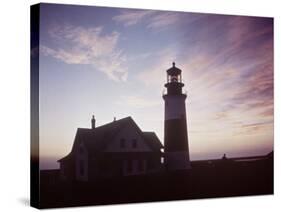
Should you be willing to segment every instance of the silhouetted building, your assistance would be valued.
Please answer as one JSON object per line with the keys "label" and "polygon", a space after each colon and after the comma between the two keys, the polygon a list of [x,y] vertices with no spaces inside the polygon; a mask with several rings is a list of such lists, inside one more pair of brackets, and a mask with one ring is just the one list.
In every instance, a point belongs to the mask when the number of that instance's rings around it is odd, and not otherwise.
{"label": "silhouetted building", "polygon": [[131,117],[118,120],[114,119],[114,121],[105,125],[97,127],[95,125],[95,119],[93,115],[91,129],[78,128],[77,131],[71,152],[65,157],[59,160],[60,166],[60,174],[61,178],[65,179],[83,181],[90,181],[97,178],[104,177],[112,177],[147,174],[148,173],[158,172],[162,167],[161,159],[163,146],[154,132],[143,132],[136,124]]}
{"label": "silhouetted building", "polygon": [[187,169],[191,168],[190,163],[187,128],[186,113],[185,103],[186,95],[181,91],[184,85],[182,82],[181,70],[175,66],[173,62],[173,66],[167,70],[167,82],[164,86],[167,88],[167,92],[163,96],[165,103],[165,112],[164,135],[165,157],[165,165],[167,170],[174,170]]}

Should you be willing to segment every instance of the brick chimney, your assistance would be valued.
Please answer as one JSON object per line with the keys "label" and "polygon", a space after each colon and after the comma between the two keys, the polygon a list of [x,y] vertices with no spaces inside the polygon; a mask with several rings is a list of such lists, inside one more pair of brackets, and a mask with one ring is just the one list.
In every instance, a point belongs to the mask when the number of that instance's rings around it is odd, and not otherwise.
{"label": "brick chimney", "polygon": [[95,116],[93,114],[91,121],[91,125],[92,129],[95,129],[96,119],[95,121]]}

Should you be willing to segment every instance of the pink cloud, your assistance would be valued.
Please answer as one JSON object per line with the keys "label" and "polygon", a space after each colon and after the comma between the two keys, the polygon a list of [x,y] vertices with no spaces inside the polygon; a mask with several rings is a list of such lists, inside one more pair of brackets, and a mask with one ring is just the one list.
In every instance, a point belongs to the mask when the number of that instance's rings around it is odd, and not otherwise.
{"label": "pink cloud", "polygon": [[43,55],[53,57],[65,63],[70,64],[85,64],[92,65],[98,70],[104,73],[111,79],[115,81],[126,81],[128,73],[126,63],[126,56],[121,49],[118,49],[117,44],[119,40],[120,34],[117,32],[113,32],[109,34],[104,34],[102,27],[91,27],[87,28],[83,27],[78,27],[70,25],[66,25],[64,26],[58,26],[53,28],[49,30],[49,35],[54,41],[58,46],[55,48],[46,46],[44,44],[40,46],[40,50]]}

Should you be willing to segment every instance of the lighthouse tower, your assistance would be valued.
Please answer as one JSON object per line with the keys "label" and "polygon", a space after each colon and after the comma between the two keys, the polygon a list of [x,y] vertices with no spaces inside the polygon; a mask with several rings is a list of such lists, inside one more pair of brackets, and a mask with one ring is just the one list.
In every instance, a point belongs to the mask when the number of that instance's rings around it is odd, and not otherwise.
{"label": "lighthouse tower", "polygon": [[182,93],[182,89],[184,85],[182,82],[181,70],[175,66],[175,64],[173,61],[173,66],[167,70],[167,82],[164,87],[168,88],[163,97],[165,104],[165,112],[164,135],[164,145],[165,155],[164,160],[167,171],[190,169],[191,168],[190,163],[189,151],[188,142],[187,123],[186,118],[186,111],[185,104],[186,94]]}

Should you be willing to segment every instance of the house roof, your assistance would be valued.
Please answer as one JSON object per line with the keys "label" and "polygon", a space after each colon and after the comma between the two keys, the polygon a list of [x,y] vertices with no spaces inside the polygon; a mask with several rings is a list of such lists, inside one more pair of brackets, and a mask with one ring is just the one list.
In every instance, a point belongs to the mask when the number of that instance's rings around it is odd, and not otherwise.
{"label": "house roof", "polygon": [[145,140],[147,140],[149,145],[153,147],[152,148],[158,149],[160,148],[164,148],[163,144],[160,141],[157,136],[154,132],[143,132],[143,134],[145,138]]}
{"label": "house roof", "polygon": [[140,129],[131,117],[127,117],[122,119],[114,121],[110,123],[97,127],[93,129],[82,128],[78,128],[76,134],[73,146],[71,152],[67,156],[57,161],[59,162],[70,158],[73,152],[77,145],[78,145],[82,140],[89,152],[99,152],[103,150],[106,146],[117,134],[123,128],[128,125],[135,127],[135,128],[144,139],[148,146],[152,149],[157,151],[161,148],[163,148],[163,146],[158,138],[154,132],[142,132]]}

